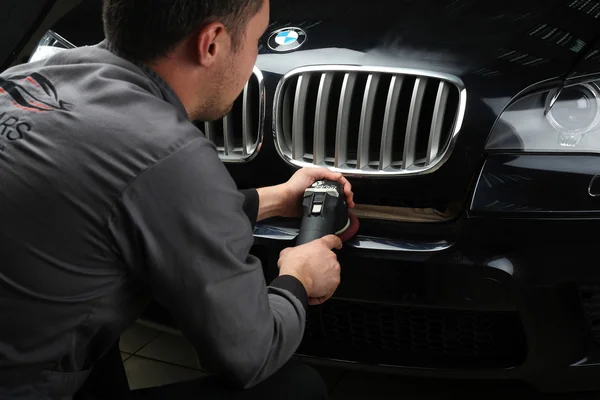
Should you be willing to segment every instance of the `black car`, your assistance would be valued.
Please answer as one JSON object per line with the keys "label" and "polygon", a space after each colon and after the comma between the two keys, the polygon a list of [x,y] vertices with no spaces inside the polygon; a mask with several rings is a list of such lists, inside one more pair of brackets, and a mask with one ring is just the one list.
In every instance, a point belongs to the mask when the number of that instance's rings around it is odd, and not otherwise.
{"label": "black car", "polygon": [[[340,253],[342,283],[332,301],[311,308],[304,340],[297,353],[308,357],[422,376],[456,378],[515,379],[527,381],[544,391],[600,389],[600,259],[599,255],[600,207],[600,0],[439,0],[305,1],[271,0],[271,25],[262,42],[255,72],[231,114],[219,122],[197,122],[199,128],[217,144],[221,156],[240,188],[278,184],[302,166],[325,166],[344,173],[353,183],[361,229]],[[77,1],[23,0],[2,6],[3,37],[0,46],[0,63],[3,67],[41,57],[56,49],[95,44],[103,39],[99,0],[89,0],[72,9]],[[262,260],[267,281],[276,276],[278,255],[283,248],[293,246],[300,221],[276,219],[257,225],[253,253]],[[154,304],[144,317],[159,323],[171,324],[167,313]]]}

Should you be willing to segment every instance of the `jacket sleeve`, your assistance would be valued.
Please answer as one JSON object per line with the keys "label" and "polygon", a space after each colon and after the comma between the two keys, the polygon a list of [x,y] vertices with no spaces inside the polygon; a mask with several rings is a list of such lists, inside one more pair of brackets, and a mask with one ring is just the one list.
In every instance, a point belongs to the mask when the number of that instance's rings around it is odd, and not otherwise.
{"label": "jacket sleeve", "polygon": [[115,203],[108,224],[118,252],[134,275],[150,289],[154,298],[168,309],[185,335],[194,346],[203,367],[227,378],[247,389],[263,381],[287,362],[299,346],[304,330],[308,295],[301,283],[291,276],[278,277],[267,287],[260,261],[249,254],[253,241],[251,218],[246,213],[249,202],[243,192],[239,191],[211,144],[203,138],[198,138],[145,171],[132,182]]}
{"label": "jacket sleeve", "polygon": [[259,209],[259,197],[257,189],[246,189],[244,190],[240,190],[240,192],[244,197],[243,210],[246,215],[250,221],[252,228],[254,228],[257,222],[258,215]]}

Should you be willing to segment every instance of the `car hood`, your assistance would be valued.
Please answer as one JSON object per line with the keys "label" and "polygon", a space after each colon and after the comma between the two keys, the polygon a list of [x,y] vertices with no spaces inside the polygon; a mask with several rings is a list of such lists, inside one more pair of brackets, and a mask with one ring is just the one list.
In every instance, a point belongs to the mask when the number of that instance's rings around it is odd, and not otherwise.
{"label": "car hood", "polygon": [[[466,81],[498,85],[506,92],[513,92],[541,80],[565,77],[592,50],[596,40],[600,35],[600,2],[585,0],[500,0],[493,2],[474,0],[359,0],[350,2],[346,0],[306,0],[295,2],[284,0],[271,0],[271,23],[262,41],[259,62],[262,69],[282,74],[298,66],[328,63],[407,67],[450,73]],[[43,34],[70,9],[79,4],[82,0],[21,0],[4,6],[0,24],[3,39],[0,43],[0,66],[5,67],[12,63],[23,62]],[[273,53],[266,45],[271,32],[286,27],[299,27],[307,32],[308,40],[300,50],[288,54]],[[100,1],[93,5],[99,20]],[[77,37],[68,37],[72,42],[77,43]],[[101,32],[97,32],[97,38],[101,39]],[[98,26],[98,21],[88,21]]]}
{"label": "car hood", "polygon": [[[318,64],[344,64],[412,68],[448,73],[461,78],[471,93],[500,106],[523,89],[539,81],[563,77],[582,60],[600,32],[598,21],[600,14],[600,3],[583,0],[507,0],[491,2],[476,0],[376,0],[351,2],[339,0],[305,0],[301,2],[271,1],[271,24],[261,48],[258,64],[264,71],[282,74],[296,67]],[[275,53],[265,45],[270,33],[285,27],[298,27],[307,32],[307,41],[301,49],[290,53]]]}

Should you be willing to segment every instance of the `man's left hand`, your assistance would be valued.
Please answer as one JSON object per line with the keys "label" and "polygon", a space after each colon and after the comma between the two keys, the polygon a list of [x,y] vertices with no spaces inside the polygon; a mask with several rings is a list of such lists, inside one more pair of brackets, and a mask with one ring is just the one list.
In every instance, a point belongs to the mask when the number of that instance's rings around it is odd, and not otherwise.
{"label": "man's left hand", "polygon": [[353,196],[352,187],[349,181],[340,173],[333,172],[326,168],[316,168],[308,167],[299,170],[285,183],[281,185],[282,193],[283,197],[282,208],[280,212],[282,217],[297,217],[302,215],[301,200],[306,189],[310,187],[313,183],[319,180],[327,180],[336,181],[342,184],[349,208],[354,208],[355,204],[353,200]]}

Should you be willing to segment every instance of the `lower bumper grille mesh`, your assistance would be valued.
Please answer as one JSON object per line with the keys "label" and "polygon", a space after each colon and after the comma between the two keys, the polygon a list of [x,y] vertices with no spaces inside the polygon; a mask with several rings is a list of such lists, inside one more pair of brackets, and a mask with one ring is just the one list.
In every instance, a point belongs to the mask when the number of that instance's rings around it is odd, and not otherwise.
{"label": "lower bumper grille mesh", "polygon": [[304,340],[299,352],[305,355],[368,363],[413,367],[450,368],[504,368],[518,365],[525,360],[526,352],[526,339],[518,314],[511,312],[462,311],[405,307],[334,300],[310,309]]}

